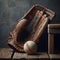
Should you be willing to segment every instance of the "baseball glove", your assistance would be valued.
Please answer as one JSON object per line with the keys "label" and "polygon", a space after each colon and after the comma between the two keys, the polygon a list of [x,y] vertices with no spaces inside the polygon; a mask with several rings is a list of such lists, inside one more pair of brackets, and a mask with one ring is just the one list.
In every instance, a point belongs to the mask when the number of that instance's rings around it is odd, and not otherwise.
{"label": "baseball glove", "polygon": [[51,10],[44,7],[40,5],[37,4],[33,6],[32,7],[22,18],[17,24],[12,32],[10,32],[9,36],[10,34],[8,41],[8,45],[14,49],[15,49],[20,52],[24,52],[24,51],[23,47],[25,42],[29,40],[31,40],[37,43],[38,43],[40,39],[39,39],[42,35],[47,25],[49,20],[53,20],[51,19],[55,16],[55,12],[54,12]]}

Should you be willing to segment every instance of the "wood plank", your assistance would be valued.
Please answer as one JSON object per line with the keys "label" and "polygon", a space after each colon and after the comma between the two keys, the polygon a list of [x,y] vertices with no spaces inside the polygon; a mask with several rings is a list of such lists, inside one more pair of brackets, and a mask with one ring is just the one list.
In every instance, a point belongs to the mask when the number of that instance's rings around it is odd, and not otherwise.
{"label": "wood plank", "polygon": [[13,57],[13,59],[27,59],[31,60],[44,59],[49,59],[48,55],[49,54],[45,53],[40,52],[42,53],[39,52],[35,55],[29,55],[25,53],[15,53]]}
{"label": "wood plank", "polygon": [[1,58],[6,59],[10,59],[11,58],[12,50],[13,49],[7,48],[0,48],[0,59],[3,59]]}
{"label": "wood plank", "polygon": [[[25,53],[21,53],[15,52],[14,57],[13,55],[13,59],[26,60],[39,60],[44,59],[42,60],[47,59],[45,60],[54,59],[60,59],[60,54],[48,54],[44,52],[39,52],[35,55],[29,55]],[[11,55],[13,50],[9,48],[0,48],[0,59],[11,59]]]}
{"label": "wood plank", "polygon": [[60,33],[60,24],[48,24],[48,33],[54,33],[52,34],[59,33]]}
{"label": "wood plank", "polygon": [[60,33],[60,24],[48,24],[48,53],[53,53],[54,49],[54,34]]}
{"label": "wood plank", "polygon": [[48,24],[48,28],[60,28],[60,24]]}
{"label": "wood plank", "polygon": [[60,54],[49,54],[51,60],[52,59],[59,59],[60,60]]}
{"label": "wood plank", "polygon": [[48,34],[48,51],[49,55],[51,53],[53,53],[54,49],[54,34]]}
{"label": "wood plank", "polygon": [[48,33],[52,34],[51,33],[55,34],[59,34],[60,32],[60,28],[49,28],[48,31]]}

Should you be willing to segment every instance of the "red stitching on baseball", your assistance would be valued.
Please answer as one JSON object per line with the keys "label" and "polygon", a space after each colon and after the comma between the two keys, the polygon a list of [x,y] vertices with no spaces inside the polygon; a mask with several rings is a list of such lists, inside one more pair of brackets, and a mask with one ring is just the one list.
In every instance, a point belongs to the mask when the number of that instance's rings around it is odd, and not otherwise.
{"label": "red stitching on baseball", "polygon": [[27,47],[29,50],[30,51],[33,53],[35,52],[30,48],[28,44],[26,42]]}

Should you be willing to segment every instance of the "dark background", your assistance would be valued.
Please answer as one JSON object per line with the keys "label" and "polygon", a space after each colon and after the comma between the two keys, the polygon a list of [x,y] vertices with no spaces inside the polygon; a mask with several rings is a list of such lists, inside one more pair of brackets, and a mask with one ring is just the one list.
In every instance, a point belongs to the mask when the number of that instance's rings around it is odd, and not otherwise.
{"label": "dark background", "polygon": [[[51,9],[56,12],[56,17],[49,23],[54,23],[52,24],[56,23],[60,23],[60,0],[0,0],[0,46],[1,48],[6,47],[7,48],[8,47],[7,42],[9,34],[9,32],[13,30],[13,28],[15,25],[24,14],[30,9],[32,5],[36,4],[40,4],[50,9]],[[48,47],[47,43],[48,39],[47,41],[47,35],[48,37],[47,32],[47,28],[45,32],[44,31],[44,36],[42,36],[42,37],[39,44],[39,51],[46,51],[47,53],[47,45]],[[55,47],[56,45],[55,50],[58,51],[60,50],[59,48],[60,48],[59,46],[59,41],[60,43],[59,39],[60,40],[58,36],[60,35],[56,36],[58,37],[54,37],[56,38],[55,41]]]}

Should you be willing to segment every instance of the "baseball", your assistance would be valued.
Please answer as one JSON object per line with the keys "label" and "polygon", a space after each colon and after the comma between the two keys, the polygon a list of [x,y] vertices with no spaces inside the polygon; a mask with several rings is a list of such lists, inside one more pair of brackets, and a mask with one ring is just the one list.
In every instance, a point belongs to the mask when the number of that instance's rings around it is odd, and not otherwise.
{"label": "baseball", "polygon": [[27,41],[24,45],[24,51],[28,54],[35,54],[37,51],[37,44],[33,41]]}

